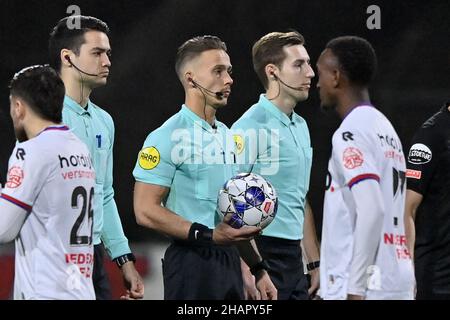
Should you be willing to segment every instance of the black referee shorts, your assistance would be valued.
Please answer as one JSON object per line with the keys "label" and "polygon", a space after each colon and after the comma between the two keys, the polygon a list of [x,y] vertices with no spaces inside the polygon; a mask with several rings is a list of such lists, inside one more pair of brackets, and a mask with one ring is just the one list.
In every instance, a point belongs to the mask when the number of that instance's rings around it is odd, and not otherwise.
{"label": "black referee shorts", "polygon": [[308,282],[303,270],[302,255],[300,244],[300,240],[290,240],[277,238],[266,236],[260,236],[255,239],[259,251],[261,255],[267,262],[270,269],[269,274],[271,279],[278,291],[278,300],[308,300]]}
{"label": "black referee shorts", "polygon": [[233,246],[207,245],[200,245],[186,241],[174,241],[166,250],[163,261],[164,299],[169,300],[239,300],[244,298],[242,277],[239,254],[237,248]]}

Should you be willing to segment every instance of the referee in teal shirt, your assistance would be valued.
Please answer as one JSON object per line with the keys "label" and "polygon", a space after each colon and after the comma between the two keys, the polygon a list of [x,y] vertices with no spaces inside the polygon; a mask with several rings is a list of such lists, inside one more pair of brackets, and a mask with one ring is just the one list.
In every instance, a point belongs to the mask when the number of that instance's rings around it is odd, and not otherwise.
{"label": "referee in teal shirt", "polygon": [[[127,239],[124,234],[116,204],[114,200],[113,179],[113,160],[114,126],[113,120],[108,113],[91,102],[89,97],[93,89],[106,84],[110,66],[110,54],[111,50],[108,37],[109,29],[105,22],[92,17],[77,16],[61,19],[53,30],[50,36],[49,47],[51,64],[59,73],[65,85],[66,93],[63,110],[63,121],[87,146],[91,154],[96,175],[96,182],[94,196],[94,201],[91,205],[94,213],[93,223],[89,218],[80,216],[80,223],[90,223],[92,232],[88,237],[94,243],[94,270],[92,276],[97,299],[112,299],[111,295],[108,278],[103,266],[103,256],[102,243],[111,258],[116,262],[122,273],[127,290],[123,295],[122,299],[138,299],[143,298],[144,292],[143,282],[135,267],[135,258],[129,247]],[[75,225],[72,232],[78,232]]]}
{"label": "referee in teal shirt", "polygon": [[199,36],[186,41],[178,50],[175,69],[185,90],[186,98],[181,110],[148,136],[139,155],[133,174],[136,180],[134,196],[134,206],[136,218],[139,224],[166,234],[172,238],[172,243],[165,253],[163,263],[164,299],[244,299],[243,285],[239,253],[253,269],[256,279],[256,284],[264,299],[276,299],[276,290],[268,275],[260,256],[255,250],[251,239],[260,232],[260,228],[254,227],[235,229],[220,220],[216,211],[218,193],[225,182],[233,176],[235,163],[235,146],[231,133],[227,127],[215,119],[216,110],[226,106],[233,81],[230,75],[231,65],[225,44],[216,36]]}
{"label": "referee in teal shirt", "polygon": [[[256,42],[253,48],[253,62],[255,71],[266,89],[266,93],[260,96],[259,101],[244,113],[240,119],[233,124],[232,129],[237,146],[239,172],[253,172],[261,175],[271,182],[277,191],[279,207],[275,219],[264,231],[262,236],[255,240],[262,256],[268,263],[270,276],[278,290],[278,299],[308,299],[308,283],[303,271],[301,242],[303,238],[307,258],[313,265],[318,263],[319,255],[312,215],[306,200],[309,185],[312,160],[312,151],[308,128],[305,120],[293,111],[298,102],[306,100],[314,73],[310,65],[308,54],[304,46],[304,39],[298,32],[281,33],[275,32],[266,35]],[[313,275],[313,285],[310,291],[315,291],[318,285],[317,268]]]}

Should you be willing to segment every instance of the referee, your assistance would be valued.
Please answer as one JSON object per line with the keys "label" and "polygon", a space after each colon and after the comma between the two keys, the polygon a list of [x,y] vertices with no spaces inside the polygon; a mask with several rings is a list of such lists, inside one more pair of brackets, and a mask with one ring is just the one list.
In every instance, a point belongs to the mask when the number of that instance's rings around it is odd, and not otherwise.
{"label": "referee", "polygon": [[234,244],[239,244],[240,254],[253,269],[262,298],[276,299],[276,291],[265,269],[265,265],[249,240],[258,234],[262,229],[255,227],[235,229],[225,223],[219,222],[216,210],[217,195],[224,183],[234,175],[235,146],[230,132],[227,127],[215,118],[216,110],[226,106],[233,81],[231,77],[231,65],[225,44],[216,36],[200,36],[186,41],[178,50],[175,67],[178,76],[185,90],[185,102],[178,113],[173,116],[160,127],[149,134],[140,153],[133,173],[136,180],[134,198],[135,215],[139,224],[168,235],[174,240],[165,253],[163,262],[164,294],[165,299],[243,299],[243,286],[239,254]]}
{"label": "referee", "polygon": [[448,101],[439,111],[426,121],[416,133],[412,141],[408,156],[407,167],[407,187],[405,217],[405,224],[409,250],[415,262],[415,271],[417,287],[417,299],[450,299],[450,165],[450,105]]}
{"label": "referee", "polygon": [[[63,110],[63,122],[88,146],[96,173],[95,197],[93,205],[94,215],[93,237],[94,249],[94,262],[93,280],[97,300],[107,300],[112,299],[108,276],[103,265],[104,247],[111,258],[119,267],[125,284],[128,290],[121,298],[130,299],[142,299],[144,295],[144,284],[141,277],[134,266],[135,258],[129,247],[128,240],[124,234],[119,214],[114,197],[113,180],[113,152],[115,129],[113,120],[109,113],[93,103],[90,99],[90,95],[93,90],[106,84],[111,65],[110,56],[111,50],[109,42],[109,28],[106,23],[94,17],[80,16],[72,16],[61,19],[50,33],[49,45],[50,63],[60,75],[64,83],[66,91]],[[79,19],[80,28],[70,28],[70,19]]]}

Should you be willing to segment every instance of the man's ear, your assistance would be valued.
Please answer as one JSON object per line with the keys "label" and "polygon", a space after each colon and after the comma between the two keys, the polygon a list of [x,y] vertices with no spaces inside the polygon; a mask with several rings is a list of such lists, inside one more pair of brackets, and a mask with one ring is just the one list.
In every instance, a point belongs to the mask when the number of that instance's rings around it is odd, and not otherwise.
{"label": "man's ear", "polygon": [[265,66],[265,71],[267,79],[272,80],[277,78],[276,72],[278,72],[278,67],[275,65],[271,63],[270,63]]}
{"label": "man's ear", "polygon": [[333,72],[333,87],[336,88],[340,86],[341,83],[342,85],[343,76],[344,76],[342,72],[338,69],[334,69]]}
{"label": "man's ear", "polygon": [[187,85],[193,87],[195,87],[195,84],[193,80],[193,76],[191,72],[189,71],[184,73],[184,79]]}
{"label": "man's ear", "polygon": [[12,112],[15,118],[19,120],[22,120],[25,116],[26,112],[26,108],[25,104],[22,99],[18,98],[12,98]]}

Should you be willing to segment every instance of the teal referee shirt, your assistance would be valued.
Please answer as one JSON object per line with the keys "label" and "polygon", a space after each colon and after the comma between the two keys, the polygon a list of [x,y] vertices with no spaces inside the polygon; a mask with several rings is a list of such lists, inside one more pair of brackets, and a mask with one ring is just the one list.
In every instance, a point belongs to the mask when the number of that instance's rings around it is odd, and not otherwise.
{"label": "teal referee shirt", "polygon": [[69,97],[65,95],[63,113],[63,121],[87,146],[91,155],[96,175],[95,193],[94,200],[94,214],[93,243],[96,245],[102,241],[109,255],[112,259],[131,252],[128,245],[128,241],[124,234],[117,207],[114,199],[113,180],[113,155],[114,133],[115,132],[113,119],[107,112],[89,101],[86,110]]}
{"label": "teal referee shirt", "polygon": [[200,223],[213,229],[219,221],[219,217],[216,211],[218,193],[226,181],[232,177],[235,172],[235,145],[230,130],[221,122],[215,121],[215,128],[198,116],[184,104],[180,111],[167,120],[162,126],[149,134],[138,156],[137,162],[133,172],[136,181],[170,188],[168,196],[164,203],[165,207],[189,221]]}
{"label": "teal referee shirt", "polygon": [[312,151],[308,127],[305,120],[294,112],[290,118],[264,96],[266,95],[261,95],[259,101],[244,113],[232,126],[232,130],[237,147],[237,158],[239,166],[239,172],[253,172],[265,177],[275,188],[278,194],[278,210],[275,219],[264,231],[264,235],[283,239],[298,240],[303,238],[303,231],[304,211],[309,184],[312,161]]}

